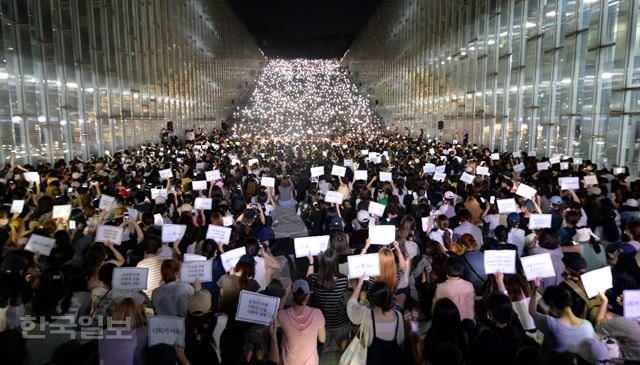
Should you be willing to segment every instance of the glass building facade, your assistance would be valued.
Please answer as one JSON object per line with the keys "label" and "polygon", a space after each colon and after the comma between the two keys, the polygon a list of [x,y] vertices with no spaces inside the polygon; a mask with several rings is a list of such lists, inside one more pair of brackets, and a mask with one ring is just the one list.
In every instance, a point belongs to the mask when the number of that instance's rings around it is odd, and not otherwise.
{"label": "glass building facade", "polygon": [[[418,0],[398,1],[386,0],[342,60],[360,83],[362,92],[370,94],[388,123],[425,130],[425,134],[449,140],[462,138],[464,129],[469,131],[471,141],[504,151],[535,151],[538,156],[561,154],[599,161],[606,158],[610,164],[627,165],[637,172],[640,149],[640,0]],[[438,121],[444,121],[444,129],[438,130]]]}
{"label": "glass building facade", "polygon": [[264,57],[249,34],[226,1],[219,0],[0,0],[0,159],[5,162],[14,150],[21,163],[98,154],[159,140],[159,130],[172,120],[178,132],[194,125],[211,128],[232,111],[234,102],[244,93],[265,63]]}

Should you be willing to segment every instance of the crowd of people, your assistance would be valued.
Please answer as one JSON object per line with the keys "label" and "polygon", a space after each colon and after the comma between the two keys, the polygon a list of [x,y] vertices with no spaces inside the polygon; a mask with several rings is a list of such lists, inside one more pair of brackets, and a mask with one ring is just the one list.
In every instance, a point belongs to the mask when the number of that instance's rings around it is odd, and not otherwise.
{"label": "crowd of people", "polygon": [[[640,182],[624,167],[598,166],[595,162],[560,155],[540,158],[519,152],[500,153],[481,146],[398,135],[385,135],[372,139],[335,136],[301,140],[270,137],[244,139],[227,130],[206,131],[194,128],[184,140],[177,139],[172,127],[159,144],[150,144],[100,157],[19,165],[13,157],[0,171],[0,362],[4,364],[309,364],[329,363],[352,364],[579,364],[636,363],[640,361],[640,324],[631,295],[640,282]],[[298,213],[310,236],[330,235],[328,247],[317,255],[295,259],[290,238],[276,237],[278,212],[288,209]],[[246,291],[282,298],[269,326],[236,319],[241,293]],[[150,345],[149,323],[156,315],[184,318],[183,341]],[[114,273],[126,267],[148,268],[145,290],[113,289]],[[190,256],[202,257],[211,263],[211,280],[189,283],[181,280],[181,268]],[[485,254],[498,250],[513,250],[517,259],[515,273],[485,272]],[[520,259],[545,253],[551,257],[554,276],[527,279]],[[379,256],[379,275],[354,277],[349,274],[349,256],[372,253]],[[611,286],[589,296],[582,274],[610,267]],[[373,245],[368,228],[381,225],[395,226],[395,240]],[[118,242],[95,242],[100,226],[122,227],[124,237]],[[163,242],[163,228],[170,224],[185,225],[184,234],[173,242]],[[233,228],[227,243],[208,238],[209,225]],[[247,251],[226,270],[222,254],[241,247]],[[531,228],[532,216],[552,215],[547,228]],[[51,239],[50,251],[34,249],[33,235]],[[579,177],[580,185],[562,190],[559,177]],[[342,193],[342,204],[324,201],[330,191]],[[515,209],[507,210],[497,203],[514,198]],[[211,207],[196,207],[197,199],[211,198]],[[334,165],[347,167],[343,176],[332,175]],[[385,206],[382,215],[370,213],[377,203]],[[521,185],[533,189],[533,195],[521,196]],[[61,215],[56,207],[71,205],[70,213]],[[273,187],[262,184],[264,176],[276,179]],[[207,180],[207,171],[219,171],[219,176]],[[194,189],[194,182],[206,181],[206,188]],[[312,174],[313,167],[323,167],[322,175]],[[115,198],[106,205],[104,196]]]}

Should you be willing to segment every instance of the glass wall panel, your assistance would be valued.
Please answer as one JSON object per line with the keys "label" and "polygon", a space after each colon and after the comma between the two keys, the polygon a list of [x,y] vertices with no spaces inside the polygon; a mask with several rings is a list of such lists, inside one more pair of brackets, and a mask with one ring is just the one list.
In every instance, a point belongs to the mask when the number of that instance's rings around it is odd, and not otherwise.
{"label": "glass wall panel", "polygon": [[[364,91],[370,95],[389,125],[408,120],[428,134],[450,141],[461,126],[471,132],[470,140],[503,151],[534,151],[540,157],[557,153],[615,164],[626,163],[634,174],[638,169],[637,125],[640,108],[640,0],[514,0],[510,1],[472,0],[419,0],[407,2],[386,0],[343,58],[342,63],[350,69]],[[424,65],[420,76],[424,84],[411,82],[409,74],[401,72],[397,65]],[[415,19],[425,27],[406,28]],[[443,131],[436,128],[438,119],[446,121]],[[399,53],[398,49],[420,50]],[[402,40],[395,36],[399,31],[403,36]]]}
{"label": "glass wall panel", "polygon": [[171,119],[180,135],[187,126],[215,126],[232,112],[232,100],[238,100],[246,90],[238,86],[253,80],[265,63],[265,58],[226,0],[173,0],[151,1],[111,0],[94,1],[80,0],[0,0],[0,100],[0,161],[6,161],[14,151],[21,163],[89,155],[132,147],[141,143],[158,141],[160,129]]}

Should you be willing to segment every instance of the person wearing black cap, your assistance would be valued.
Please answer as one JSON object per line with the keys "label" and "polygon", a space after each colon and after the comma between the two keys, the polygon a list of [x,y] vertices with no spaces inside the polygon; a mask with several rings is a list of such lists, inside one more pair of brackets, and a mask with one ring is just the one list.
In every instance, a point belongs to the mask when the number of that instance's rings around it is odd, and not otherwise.
{"label": "person wearing black cap", "polygon": [[560,285],[570,294],[571,300],[571,309],[574,314],[581,318],[587,319],[591,321],[595,320],[598,310],[601,304],[600,299],[596,297],[590,300],[583,288],[580,276],[586,272],[587,266],[587,261],[578,253],[566,252],[562,260],[565,266],[565,270],[563,274],[564,280]]}
{"label": "person wearing black cap", "polygon": [[244,211],[236,220],[236,228],[239,234],[239,239],[241,242],[244,238],[249,236],[257,238],[266,222],[262,208],[260,204],[248,204]]}

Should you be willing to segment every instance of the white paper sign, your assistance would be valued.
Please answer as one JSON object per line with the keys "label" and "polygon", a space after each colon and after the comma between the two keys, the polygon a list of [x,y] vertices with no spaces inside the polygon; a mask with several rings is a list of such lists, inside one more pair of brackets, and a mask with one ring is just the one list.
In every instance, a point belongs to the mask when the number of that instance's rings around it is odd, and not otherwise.
{"label": "white paper sign", "polygon": [[582,165],[583,163],[583,159],[581,158],[574,158],[574,164],[577,165]]}
{"label": "white paper sign", "polygon": [[542,254],[522,257],[520,260],[526,277],[528,281],[532,281],[538,278],[544,278],[555,277],[556,273],[553,265],[551,257],[549,253]]}
{"label": "white paper sign", "polygon": [[505,274],[515,274],[516,270],[516,250],[486,250],[484,253],[484,263],[485,273],[490,274],[496,273],[498,271]]}
{"label": "white paper sign", "polygon": [[330,238],[330,235],[324,235],[322,236],[318,236],[304,237],[294,238],[294,249],[296,258],[306,257],[310,254],[313,256],[320,254],[327,250]]}
{"label": "white paper sign", "polygon": [[70,205],[55,205],[53,206],[52,215],[52,219],[56,219],[61,218],[65,219],[69,217],[71,212],[72,206]]}
{"label": "white paper sign", "polygon": [[225,252],[220,255],[222,264],[226,272],[236,265],[242,255],[246,254],[246,249],[243,245],[243,247],[238,248]]}
{"label": "white paper sign", "polygon": [[313,167],[310,169],[311,173],[311,177],[319,177],[323,175],[324,175],[324,167],[322,166],[318,166],[320,167]]}
{"label": "white paper sign", "polygon": [[55,245],[55,239],[43,236],[32,234],[29,239],[24,249],[30,252],[37,253],[42,255],[49,256],[52,250]]}
{"label": "white paper sign", "polygon": [[623,290],[623,310],[625,318],[640,318],[640,290]]}
{"label": "white paper sign", "polygon": [[349,159],[345,159],[344,162],[344,166],[347,167],[352,167],[353,165],[353,160]]}
{"label": "white paper sign", "polygon": [[531,214],[529,222],[529,229],[542,229],[551,228],[552,222],[552,215],[550,214]]}
{"label": "white paper sign", "polygon": [[331,203],[342,204],[343,200],[343,195],[341,192],[333,191],[327,191],[327,192],[325,196],[325,200],[327,203]]}
{"label": "white paper sign", "polygon": [[205,180],[200,180],[196,181],[192,181],[192,188],[194,191],[203,190],[207,190],[207,181]]}
{"label": "white paper sign", "polygon": [[183,261],[185,262],[200,261],[206,261],[207,259],[206,257],[201,255],[189,253],[184,253],[183,257]]}
{"label": "white paper sign", "polygon": [[378,217],[382,217],[384,214],[386,207],[385,205],[371,201],[370,203],[369,201],[368,211],[369,213],[374,215]]}
{"label": "white paper sign", "polygon": [[154,225],[157,226],[161,226],[164,224],[164,220],[161,214],[159,213],[155,214],[154,215]]}
{"label": "white paper sign", "polygon": [[232,230],[232,228],[219,226],[210,224],[207,231],[206,238],[209,239],[213,239],[217,243],[221,243],[226,245],[229,243]]}
{"label": "white paper sign", "polygon": [[559,183],[562,191],[563,190],[567,190],[572,189],[576,190],[580,188],[579,178],[577,177],[560,177],[559,179]]}
{"label": "white paper sign", "polygon": [[367,181],[368,179],[368,174],[367,170],[356,170],[354,173],[354,181],[361,180]]}
{"label": "white paper sign", "polygon": [[382,182],[386,181],[391,182],[392,180],[392,173],[388,172],[379,172],[379,180]]}
{"label": "white paper sign", "polygon": [[127,210],[127,214],[128,214],[130,218],[135,220],[137,219],[139,214],[138,210],[132,208],[128,208]]}
{"label": "white paper sign", "polygon": [[194,204],[194,208],[197,209],[211,210],[212,208],[212,203],[213,199],[211,198],[205,198],[199,197],[195,199]]}
{"label": "white paper sign", "polygon": [[157,344],[166,344],[172,346],[172,347],[176,345],[183,347],[185,346],[185,319],[180,317],[157,315],[149,316],[148,321],[148,346],[150,347]]}
{"label": "white paper sign", "polygon": [[548,170],[549,168],[549,162],[540,162],[536,164],[537,166],[537,170],[540,171]]}
{"label": "white paper sign", "polygon": [[271,177],[269,177],[263,176],[265,177],[261,177],[261,186],[270,187],[272,188],[275,187],[275,178]]}
{"label": "white paper sign", "polygon": [[523,183],[519,185],[517,190],[516,193],[518,196],[521,196],[527,199],[533,199],[533,197],[537,194],[537,190],[532,188],[531,187]]}
{"label": "white paper sign", "polygon": [[500,154],[498,153],[492,153],[491,156],[491,160],[500,160]]}
{"label": "white paper sign", "polygon": [[196,169],[199,170],[203,170],[205,167],[205,163],[203,162],[197,162],[196,165]]}
{"label": "white paper sign", "polygon": [[524,163],[520,163],[520,164],[515,165],[514,164],[513,169],[515,173],[519,173],[525,170],[525,166]]}
{"label": "white paper sign", "polygon": [[561,162],[560,157],[553,157],[549,159],[549,162],[551,165],[558,164]]}
{"label": "white paper sign", "polygon": [[24,173],[23,174],[23,178],[28,182],[36,182],[36,183],[40,181],[40,177],[38,172],[26,172]]}
{"label": "white paper sign", "polygon": [[278,309],[280,298],[256,293],[250,291],[242,290],[239,297],[237,310],[235,318],[237,321],[253,323],[259,324],[267,326],[271,323]]}
{"label": "white paper sign", "polygon": [[212,281],[212,260],[207,260],[205,261],[195,261],[183,262],[183,263],[180,269],[180,281],[187,283],[194,283],[197,279],[201,282],[208,282]]}
{"label": "white paper sign", "polygon": [[247,166],[252,167],[253,165],[257,165],[259,164],[259,160],[256,158],[252,158],[254,159],[249,159],[247,165]]}
{"label": "white paper sign", "polygon": [[475,178],[475,176],[464,172],[460,178],[460,181],[464,182],[467,184],[472,184]]}
{"label": "white paper sign", "polygon": [[103,194],[102,193],[101,198],[99,204],[99,209],[102,210],[108,211],[109,210],[113,207],[115,202],[115,198],[111,196]]}
{"label": "white paper sign", "polygon": [[384,245],[388,245],[395,241],[396,237],[395,226],[391,225],[378,225],[374,226],[369,226],[369,237],[371,244]]}
{"label": "white paper sign", "polygon": [[597,175],[587,175],[585,176],[584,177],[584,181],[585,185],[589,186],[594,185],[598,185]]}
{"label": "white paper sign", "polygon": [[122,243],[123,233],[123,228],[116,226],[105,225],[101,225],[97,227],[95,242],[104,242],[102,243],[110,242],[116,245],[120,245]]}
{"label": "white paper sign", "polygon": [[318,184],[319,186],[319,188],[323,195],[326,195],[329,190],[330,186],[330,184],[328,183],[323,181]]}
{"label": "white paper sign", "polygon": [[430,174],[435,173],[436,166],[434,165],[436,164],[428,163],[423,166],[423,172],[426,174]]}
{"label": "white paper sign", "polygon": [[234,225],[235,223],[234,217],[231,215],[227,216],[224,216],[223,219],[223,224],[225,227],[229,227]]}
{"label": "white paper sign", "polygon": [[581,279],[586,293],[588,298],[595,297],[599,292],[603,292],[613,287],[612,279],[611,266],[606,266],[606,267],[588,272],[581,275]]}
{"label": "white paper sign", "polygon": [[168,178],[172,178],[173,177],[173,173],[171,169],[162,169],[164,170],[159,170],[159,175],[161,180],[164,180]]}
{"label": "white paper sign", "polygon": [[152,188],[151,191],[151,198],[153,199],[157,199],[158,197],[165,198],[165,200],[168,196],[167,190],[166,189],[162,189]]}
{"label": "white paper sign", "polygon": [[117,290],[121,290],[134,291],[147,289],[148,271],[150,270],[146,268],[130,267],[117,267],[113,269],[112,284],[112,289]]}
{"label": "white paper sign", "polygon": [[348,275],[350,279],[359,278],[364,275],[371,277],[378,276],[380,275],[380,268],[379,253],[371,253],[373,254],[357,255],[353,255],[347,256],[348,262]]}
{"label": "white paper sign", "polygon": [[434,175],[433,179],[436,181],[438,181],[443,182],[446,178],[446,173],[442,172],[436,172]]}
{"label": "white paper sign", "polygon": [[436,174],[439,173],[445,173],[446,167],[446,165],[438,165],[440,166],[436,166],[435,170]]}
{"label": "white paper sign", "polygon": [[476,169],[476,173],[479,175],[490,176],[490,174],[489,167],[479,166]]}
{"label": "white paper sign", "polygon": [[22,212],[24,208],[25,200],[13,200],[11,205],[10,212],[11,213],[22,213]]}
{"label": "white paper sign", "polygon": [[496,202],[497,207],[500,214],[518,213],[519,211],[516,201],[512,198],[508,199],[497,199]]}
{"label": "white paper sign", "polygon": [[522,155],[521,151],[514,151],[513,154],[512,154],[514,158],[521,158]]}
{"label": "white paper sign", "polygon": [[334,165],[332,168],[331,176],[332,175],[337,176],[344,177],[346,172],[346,167],[338,166],[339,165]]}
{"label": "white paper sign", "polygon": [[563,170],[569,170],[569,163],[567,162],[561,162],[560,165],[560,169]]}
{"label": "white paper sign", "polygon": [[180,224],[162,224],[162,242],[174,242],[182,238],[186,230],[186,225]]}
{"label": "white paper sign", "polygon": [[219,170],[214,170],[210,171],[206,171],[205,173],[206,181],[210,181],[221,180],[221,175]]}

